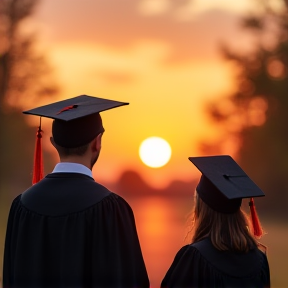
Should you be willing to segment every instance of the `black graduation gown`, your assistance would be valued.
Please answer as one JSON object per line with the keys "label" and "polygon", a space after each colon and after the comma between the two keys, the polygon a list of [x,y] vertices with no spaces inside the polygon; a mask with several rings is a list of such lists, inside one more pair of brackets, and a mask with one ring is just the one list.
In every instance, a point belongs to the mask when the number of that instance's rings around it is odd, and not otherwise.
{"label": "black graduation gown", "polygon": [[203,287],[207,288],[214,287],[220,288],[225,287],[231,288],[236,287],[247,288],[270,287],[270,278],[269,267],[266,255],[256,248],[246,253],[223,252],[216,249],[212,244],[209,237],[199,242],[182,247],[177,254],[173,262],[161,284],[161,288]]}
{"label": "black graduation gown", "polygon": [[94,181],[91,177],[77,173],[52,173],[13,200],[9,216],[5,243],[3,277],[3,287],[54,287],[149,287],[149,282],[139,243],[132,210],[125,200]]}

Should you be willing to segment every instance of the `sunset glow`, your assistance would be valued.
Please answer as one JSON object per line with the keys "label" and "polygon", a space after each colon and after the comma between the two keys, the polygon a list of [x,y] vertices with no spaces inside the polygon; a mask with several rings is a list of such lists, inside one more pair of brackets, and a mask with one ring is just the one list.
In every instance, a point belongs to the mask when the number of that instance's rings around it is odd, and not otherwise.
{"label": "sunset glow", "polygon": [[[100,155],[92,170],[94,180],[123,198],[132,208],[143,254],[152,287],[160,287],[160,283],[178,251],[188,240],[186,233],[192,227],[187,227],[187,217],[193,209],[195,188],[201,176],[201,172],[187,158],[220,154],[242,157],[246,154],[244,138],[252,135],[251,148],[264,134],[255,131],[264,124],[269,124],[269,117],[283,119],[276,113],[279,103],[265,94],[266,84],[261,89],[252,81],[254,76],[274,81],[276,85],[271,91],[276,94],[288,72],[286,60],[276,54],[263,64],[263,74],[257,74],[258,60],[256,53],[251,59],[256,59],[251,76],[242,80],[246,67],[232,60],[234,52],[250,63],[247,51],[254,51],[257,43],[265,43],[263,55],[270,54],[280,32],[269,22],[269,33],[262,35],[261,29],[243,29],[243,16],[261,15],[266,4],[280,12],[285,1],[273,0],[269,1],[245,0],[238,1],[224,0],[186,0],[182,1],[168,0],[64,0],[58,1],[40,0],[31,15],[20,21],[21,28],[15,39],[21,40],[25,33],[32,36],[33,46],[32,56],[47,61],[50,78],[45,76],[43,82],[55,85],[56,93],[50,96],[49,91],[39,92],[35,81],[28,83],[39,95],[28,94],[20,97],[16,94],[11,93],[4,115],[11,113],[11,128],[5,130],[13,143],[17,143],[31,134],[34,140],[40,121],[39,117],[26,115],[25,120],[30,129],[20,130],[19,119],[14,116],[21,111],[84,94],[97,97],[130,103],[121,107],[100,112],[105,132],[102,138]],[[12,170],[8,177],[10,185],[6,187],[0,202],[22,192],[18,188],[20,181],[27,186],[24,177],[31,177],[32,172],[22,168],[32,164],[32,157],[28,162],[28,144],[22,158],[9,159],[3,167]],[[43,157],[46,175],[52,171],[55,164],[60,160],[57,151],[50,141],[53,120],[42,116],[41,120]],[[288,233],[286,228],[284,236],[276,237],[277,231],[270,230],[268,237],[275,238],[274,249],[286,248],[285,237]],[[26,60],[21,68],[16,70],[20,76],[31,67]],[[240,92],[248,96],[243,101],[245,105],[241,107],[242,98],[232,98]],[[16,168],[23,173],[23,180],[15,181]],[[267,143],[263,141],[257,150],[256,156],[263,152]],[[275,258],[281,269],[273,269],[282,272],[287,265]],[[269,151],[277,151],[278,145],[276,141]],[[260,165],[259,174],[267,169]],[[21,133],[13,134],[16,127]],[[250,97],[256,90],[257,97]],[[40,73],[45,68],[39,65]],[[36,75],[39,70],[30,70]],[[0,262],[0,281],[2,268]],[[244,153],[239,153],[240,146]],[[3,142],[8,143],[5,136]],[[284,243],[278,247],[279,241]],[[26,2],[19,0],[11,2]]]}

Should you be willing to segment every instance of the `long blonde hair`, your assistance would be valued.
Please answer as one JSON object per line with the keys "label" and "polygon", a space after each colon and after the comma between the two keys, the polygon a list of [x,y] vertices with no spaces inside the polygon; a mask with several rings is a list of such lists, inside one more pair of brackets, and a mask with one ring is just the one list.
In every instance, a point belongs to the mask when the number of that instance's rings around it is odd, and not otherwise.
{"label": "long blonde hair", "polygon": [[219,250],[224,251],[229,251],[247,252],[257,246],[257,242],[256,241],[250,232],[250,224],[245,212],[240,209],[236,212],[232,214],[226,214],[218,212],[212,209],[199,198],[197,191],[195,194],[195,199],[194,210],[192,214],[192,243],[197,242],[209,236],[214,247]]}

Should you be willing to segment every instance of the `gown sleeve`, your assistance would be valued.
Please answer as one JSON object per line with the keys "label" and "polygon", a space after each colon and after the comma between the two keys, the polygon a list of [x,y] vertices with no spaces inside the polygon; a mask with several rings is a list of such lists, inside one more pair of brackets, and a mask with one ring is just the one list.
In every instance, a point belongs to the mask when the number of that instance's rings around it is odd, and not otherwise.
{"label": "gown sleeve", "polygon": [[13,253],[12,253],[11,249],[13,249],[13,241],[16,242],[13,238],[13,216],[16,211],[20,200],[20,196],[19,196],[14,199],[14,200],[11,206],[8,218],[6,233],[5,240],[4,252],[3,267],[3,287],[12,287],[11,283],[12,283],[11,277],[12,273],[12,257]]}
{"label": "gown sleeve", "polygon": [[[91,210],[91,213],[98,213],[90,217],[91,221],[91,247],[93,255],[92,258],[95,261],[93,267],[97,273],[92,273],[97,279],[99,274],[103,276],[103,286],[114,287],[142,287],[149,288],[149,281],[141,250],[132,209],[124,199],[115,194],[111,197],[104,199],[102,205],[95,210]],[[105,259],[109,265],[100,265],[96,259]],[[98,230],[94,227],[102,226],[102,231],[105,231],[105,236],[100,235]],[[98,223],[99,219],[103,219],[106,218],[105,225]],[[105,249],[97,249],[93,250],[93,247],[105,247]],[[95,279],[94,283],[99,283],[100,281]]]}

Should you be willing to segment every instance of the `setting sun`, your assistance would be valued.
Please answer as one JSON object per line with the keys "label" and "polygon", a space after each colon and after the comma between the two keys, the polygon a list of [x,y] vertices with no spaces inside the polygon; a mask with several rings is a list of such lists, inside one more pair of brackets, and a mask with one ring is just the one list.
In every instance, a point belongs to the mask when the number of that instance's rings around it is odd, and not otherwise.
{"label": "setting sun", "polygon": [[142,142],[139,149],[139,154],[141,159],[144,164],[150,167],[154,168],[158,168],[163,166],[169,162],[171,155],[171,148],[168,142],[165,140],[159,137],[149,137]]}

